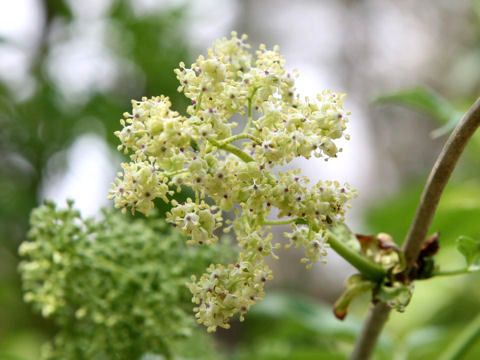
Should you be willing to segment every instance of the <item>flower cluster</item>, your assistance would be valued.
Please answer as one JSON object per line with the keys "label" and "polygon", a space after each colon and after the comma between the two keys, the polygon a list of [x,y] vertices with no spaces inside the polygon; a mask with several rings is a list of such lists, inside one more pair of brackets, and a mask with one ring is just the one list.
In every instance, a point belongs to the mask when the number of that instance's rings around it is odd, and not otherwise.
{"label": "flower cluster", "polygon": [[318,261],[327,255],[327,249],[329,245],[326,241],[325,232],[311,232],[309,227],[304,225],[294,226],[292,233],[284,233],[290,243],[286,245],[287,249],[294,246],[298,249],[302,245],[305,249],[305,257],[300,260],[304,263],[308,263],[307,268],[311,269],[312,263]]}
{"label": "flower cluster", "polygon": [[[41,358],[46,360],[83,359],[138,359],[146,353],[155,353],[170,358],[173,354],[184,355],[183,350],[192,346],[186,336],[193,331],[196,325],[189,314],[190,297],[184,285],[192,273],[200,273],[213,259],[224,256],[221,252],[229,254],[227,245],[200,251],[186,245],[183,237],[176,232],[170,232],[170,227],[161,219],[140,219],[130,220],[114,212],[104,212],[105,219],[100,221],[84,220],[70,203],[67,209],[60,210],[50,201],[32,212],[29,240],[22,243],[19,250],[23,260],[20,265],[25,300],[44,316],[55,320],[60,329],[54,341],[45,347]],[[202,349],[197,349],[194,358],[201,358]],[[203,341],[200,346],[205,348],[207,344]]]}
{"label": "flower cluster", "polygon": [[[180,83],[179,90],[192,101],[184,116],[170,109],[172,103],[164,96],[132,101],[133,112],[124,114],[123,130],[115,132],[121,142],[119,149],[130,155],[131,163],[125,163],[110,192],[117,208],[137,210],[147,215],[154,206],[153,199],[160,198],[174,206],[167,217],[182,233],[191,237],[190,244],[213,244],[216,240],[215,230],[224,223],[234,229],[241,251],[236,265],[210,267],[206,274],[189,284],[199,321],[213,331],[217,326],[228,327],[228,319],[235,314],[242,314],[262,296],[264,281],[273,277],[264,262],[264,256],[272,255],[278,244],[273,244],[269,225],[292,224],[292,232],[286,235],[291,244],[304,248],[307,267],[324,257],[328,248],[326,228],[342,221],[348,201],[357,194],[347,183],[343,185],[335,181],[321,181],[313,185],[297,170],[283,172],[274,169],[299,157],[335,158],[341,150],[334,141],[349,137],[345,132],[349,113],[343,109],[343,95],[326,89],[314,99],[302,98],[295,92],[295,74],[285,71],[285,61],[276,45],[271,51],[262,44],[253,56],[244,36],[238,37],[234,31],[231,38],[218,40],[205,56],[201,56],[188,68],[183,62],[175,72]],[[174,191],[181,191],[182,186],[189,186],[195,193],[195,197],[182,204],[170,200]],[[222,213],[234,209],[235,215],[233,222],[222,220]]]}
{"label": "flower cluster", "polygon": [[168,215],[167,220],[174,224],[183,235],[191,236],[187,243],[193,245],[197,244],[201,245],[205,243],[209,245],[217,241],[218,237],[213,234],[214,230],[222,226],[222,221],[221,212],[217,212],[215,206],[211,207],[203,201],[199,204],[194,204],[189,197],[187,201],[180,204],[176,201],[172,200],[173,209]]}
{"label": "flower cluster", "polygon": [[[229,328],[229,318],[237,313],[244,314],[258,299],[264,295],[263,287],[265,282],[273,278],[270,269],[261,261],[253,263],[247,261],[243,261],[235,265],[231,264],[227,267],[220,265],[211,265],[197,283],[195,275],[192,278],[192,283],[188,284],[190,290],[194,295],[192,301],[198,305],[193,309],[196,313],[196,318],[207,327],[208,331],[215,331],[217,326]],[[240,315],[240,320],[243,321],[243,315]]]}

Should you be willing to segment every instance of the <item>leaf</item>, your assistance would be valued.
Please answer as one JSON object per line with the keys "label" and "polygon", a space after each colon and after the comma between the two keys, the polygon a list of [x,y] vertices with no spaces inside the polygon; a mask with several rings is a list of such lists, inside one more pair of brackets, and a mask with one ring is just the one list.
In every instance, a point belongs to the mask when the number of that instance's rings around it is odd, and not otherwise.
{"label": "leaf", "polygon": [[432,117],[444,125],[431,132],[431,137],[436,138],[442,136],[453,130],[461,118],[463,114],[452,106],[451,103],[428,88],[418,87],[394,93],[381,96],[374,100],[377,102],[390,102],[405,106],[422,112]]}
{"label": "leaf", "polygon": [[365,279],[359,274],[354,274],[347,280],[346,285],[347,286],[345,290],[338,300],[334,303],[334,314],[337,319],[342,320],[346,317],[349,307],[354,298],[361,294],[370,290],[373,288],[374,283],[371,282]]}
{"label": "leaf", "polygon": [[396,310],[400,312],[404,312],[405,308],[409,303],[411,299],[413,291],[413,287],[410,285],[405,285],[399,282],[395,282],[392,286],[381,286],[376,295],[375,299],[387,304],[391,308]]}
{"label": "leaf", "polygon": [[466,236],[462,236],[457,239],[457,248],[460,253],[464,256],[468,267],[474,265],[480,256],[480,240],[471,238]]}
{"label": "leaf", "polygon": [[353,251],[358,253],[362,253],[361,249],[361,245],[357,237],[348,227],[348,226],[343,223],[339,223],[334,226],[330,226],[328,229],[332,234],[336,238]]}

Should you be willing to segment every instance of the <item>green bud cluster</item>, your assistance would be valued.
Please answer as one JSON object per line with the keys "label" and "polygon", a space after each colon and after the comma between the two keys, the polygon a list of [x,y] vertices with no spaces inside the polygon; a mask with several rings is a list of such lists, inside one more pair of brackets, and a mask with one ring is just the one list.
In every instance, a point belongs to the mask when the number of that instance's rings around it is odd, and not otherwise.
{"label": "green bud cluster", "polygon": [[19,251],[24,259],[20,265],[24,291],[24,299],[45,317],[53,319],[60,329],[54,340],[45,346],[42,353],[42,359],[74,360],[113,359],[135,360],[147,353],[161,354],[167,358],[182,351],[182,346],[196,326],[190,314],[190,297],[185,284],[191,274],[200,272],[215,258],[222,257],[219,249],[210,248],[199,250],[185,245],[185,239],[176,232],[171,233],[168,225],[161,219],[139,219],[131,220],[115,212],[104,212],[104,220],[83,219],[70,201],[68,208],[60,210],[50,201],[32,212],[29,239],[22,244]]}
{"label": "green bud cluster", "polygon": [[[205,57],[201,56],[188,68],[183,62],[175,72],[180,83],[179,89],[191,100],[186,117],[172,110],[169,98],[162,96],[132,102],[133,112],[125,114],[121,122],[123,129],[115,133],[121,142],[119,149],[130,155],[131,161],[124,164],[109,194],[116,207],[148,214],[154,207],[154,198],[160,198],[174,206],[167,219],[189,238],[188,244],[213,244],[217,239],[214,231],[224,224],[226,232],[233,228],[241,250],[237,263],[226,266],[212,265],[200,279],[193,277],[191,287],[197,320],[213,332],[218,326],[229,328],[229,318],[237,313],[242,320],[244,312],[262,298],[264,283],[273,276],[264,261],[280,244],[274,244],[269,225],[292,224],[291,233],[286,233],[291,245],[304,248],[307,267],[324,258],[328,249],[326,227],[342,221],[349,201],[357,192],[348,185],[332,181],[320,181],[313,185],[299,170],[276,171],[275,167],[287,164],[297,157],[335,158],[340,151],[335,142],[341,138],[349,138],[345,131],[349,113],[344,110],[342,100],[344,95],[325,90],[314,99],[302,98],[295,92],[295,74],[287,73],[278,46],[269,51],[263,44],[253,56],[244,36],[238,37],[234,31],[231,38],[218,39]],[[171,200],[174,190],[181,191],[181,186],[189,186],[197,195],[183,204]],[[235,219],[224,221],[222,213],[234,209]],[[237,130],[242,116],[244,120],[243,130]]]}

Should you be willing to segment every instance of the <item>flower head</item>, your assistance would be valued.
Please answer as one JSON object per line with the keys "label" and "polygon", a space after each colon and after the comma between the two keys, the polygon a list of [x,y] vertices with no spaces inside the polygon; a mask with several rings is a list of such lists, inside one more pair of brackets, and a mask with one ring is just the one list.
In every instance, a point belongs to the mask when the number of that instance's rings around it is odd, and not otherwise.
{"label": "flower head", "polygon": [[184,286],[192,273],[200,273],[213,260],[222,257],[227,248],[223,247],[222,251],[213,247],[202,250],[186,247],[183,236],[174,231],[161,219],[130,219],[113,212],[104,212],[104,220],[83,219],[71,203],[67,209],[58,209],[52,201],[32,211],[29,239],[20,245],[19,252],[23,259],[20,265],[25,301],[32,304],[34,309],[44,316],[54,320],[60,330],[54,340],[43,348],[41,359],[48,360],[89,358],[122,359],[136,359],[149,352],[165,355],[180,351],[180,345],[189,346],[185,336],[195,331],[195,325],[187,311],[190,301]]}
{"label": "flower head", "polygon": [[[295,89],[296,73],[287,71],[278,46],[268,49],[264,44],[252,55],[245,35],[240,37],[233,31],[231,38],[220,39],[190,66],[181,63],[175,72],[180,84],[178,88],[191,102],[184,117],[172,110],[169,99],[162,96],[133,102],[132,114],[127,113],[121,123],[124,128],[116,133],[122,143],[118,148],[130,154],[131,162],[122,166],[124,170],[113,185],[110,195],[117,207],[130,208],[147,214],[153,206],[153,198],[160,198],[173,205],[167,219],[183,234],[189,236],[188,244],[210,245],[216,242],[215,230],[226,224],[225,232],[234,229],[240,249],[238,263],[226,266],[212,265],[202,277],[193,279],[189,285],[196,307],[197,319],[212,331],[218,326],[227,327],[229,318],[237,313],[242,317],[246,310],[263,296],[263,283],[273,276],[264,263],[265,256],[276,256],[274,251],[280,244],[275,244],[269,226],[277,224],[293,224],[292,232],[286,234],[292,246],[304,248],[307,267],[324,259],[328,248],[325,234],[327,227],[342,221],[349,201],[356,193],[349,185],[327,180],[311,185],[298,169],[284,172],[274,170],[276,166],[288,164],[297,157],[334,159],[342,150],[337,143],[338,139],[350,137],[345,133],[349,113],[343,109],[343,95],[325,89],[313,99],[299,97]],[[180,192],[183,186],[189,186],[196,196],[180,204],[172,200],[173,188]],[[223,221],[222,213],[234,209],[234,220]]]}

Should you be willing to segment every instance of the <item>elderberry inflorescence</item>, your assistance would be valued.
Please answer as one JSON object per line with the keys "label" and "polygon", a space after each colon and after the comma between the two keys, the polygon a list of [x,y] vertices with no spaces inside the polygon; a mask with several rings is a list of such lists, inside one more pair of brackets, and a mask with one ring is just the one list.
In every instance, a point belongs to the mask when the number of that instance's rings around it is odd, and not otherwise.
{"label": "elderberry inflorescence", "polygon": [[[231,37],[216,41],[206,57],[201,56],[188,68],[182,62],[175,72],[180,83],[179,89],[192,101],[185,117],[172,110],[169,98],[162,96],[132,102],[133,112],[124,114],[123,129],[115,133],[121,141],[119,149],[130,155],[131,162],[122,164],[122,170],[109,193],[116,207],[148,214],[154,206],[154,199],[159,198],[174,205],[167,218],[181,233],[190,236],[189,244],[213,244],[218,240],[214,230],[227,224],[226,231],[233,228],[241,250],[237,262],[228,266],[211,265],[200,279],[194,277],[188,285],[193,295],[197,320],[213,332],[218,326],[229,328],[229,317],[238,313],[243,320],[243,314],[264,295],[264,285],[273,275],[264,261],[280,244],[273,244],[270,225],[291,223],[292,231],[286,235],[292,245],[306,249],[304,261],[310,268],[312,263],[323,259],[327,252],[326,227],[343,221],[347,201],[357,194],[348,184],[342,185],[335,181],[321,181],[310,186],[308,178],[300,174],[300,169],[283,172],[273,168],[288,163],[298,157],[335,158],[340,150],[334,140],[350,137],[344,133],[349,113],[344,110],[342,100],[345,95],[325,90],[314,99],[302,98],[294,91],[296,73],[287,73],[277,45],[270,51],[262,44],[254,56],[250,53],[245,34],[239,38],[234,31]],[[195,197],[182,204],[170,199],[183,186],[189,186],[195,193]],[[234,221],[223,221],[222,212],[233,210],[235,215]],[[244,118],[243,129],[239,129],[238,115]],[[276,219],[271,219],[274,207],[277,211]]]}
{"label": "elderberry inflorescence", "polygon": [[189,341],[190,335],[195,331],[195,324],[190,315],[190,294],[184,285],[193,272],[199,274],[213,261],[223,257],[232,258],[227,243],[205,249],[196,249],[186,245],[184,237],[172,229],[159,217],[129,219],[114,211],[103,211],[103,220],[83,219],[70,201],[67,209],[59,209],[52,201],[32,210],[28,240],[24,241],[18,250],[22,258],[19,269],[21,274],[25,300],[46,318],[52,319],[59,328],[54,340],[44,346],[40,359],[45,360],[64,360],[105,359],[128,360],[137,359],[148,353],[163,355],[167,358],[173,354],[181,356],[193,346],[196,350],[194,358],[204,358],[201,348],[208,348],[208,342],[201,341],[198,347]]}

